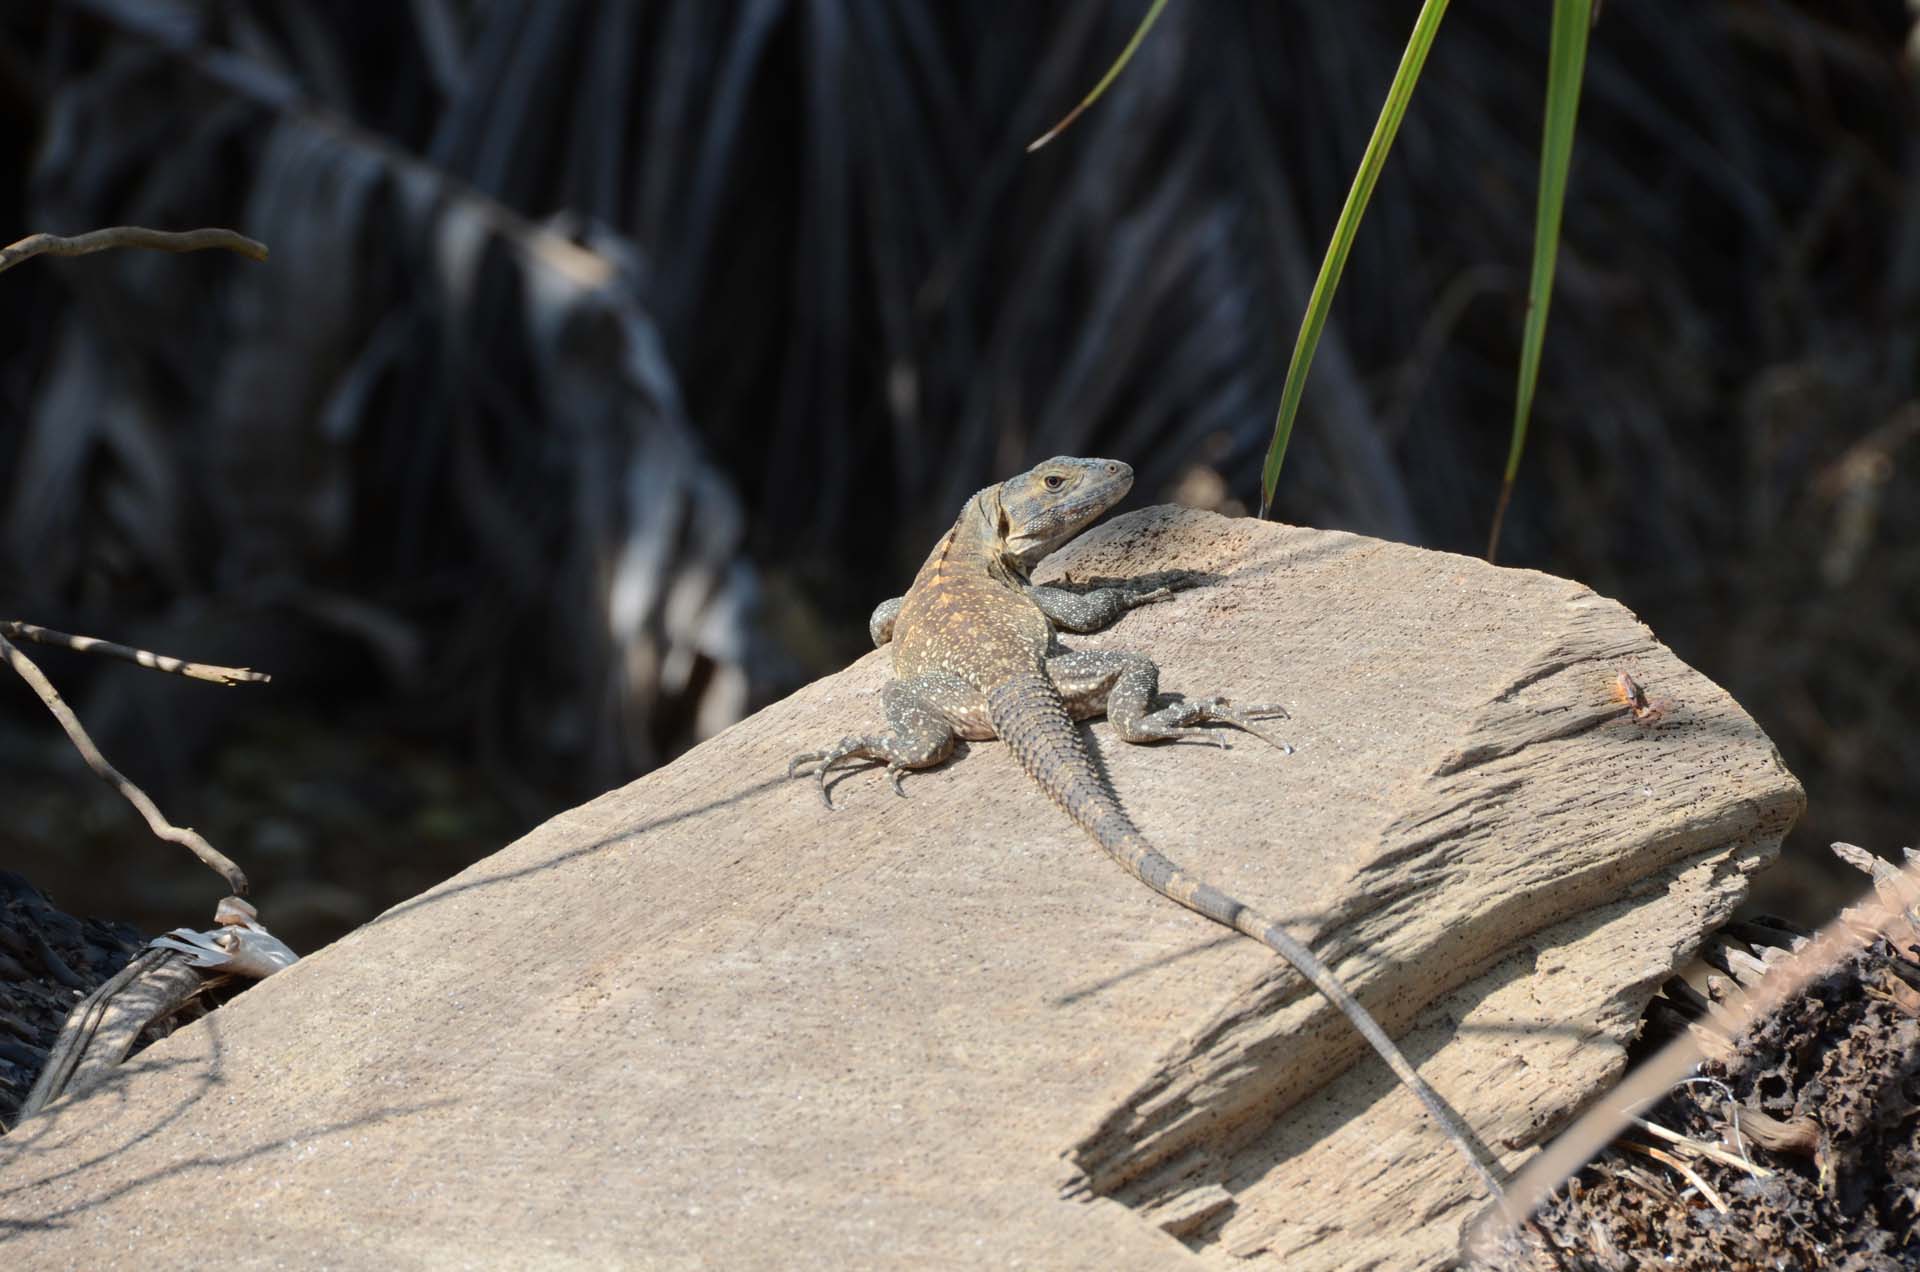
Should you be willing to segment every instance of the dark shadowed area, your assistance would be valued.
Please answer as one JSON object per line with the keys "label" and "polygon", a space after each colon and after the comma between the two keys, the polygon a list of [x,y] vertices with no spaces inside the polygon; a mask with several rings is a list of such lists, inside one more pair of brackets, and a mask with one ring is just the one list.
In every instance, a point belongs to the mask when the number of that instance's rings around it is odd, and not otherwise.
{"label": "dark shadowed area", "polygon": [[[265,920],[304,951],[445,877],[545,817],[639,774],[860,651],[872,603],[897,592],[968,493],[1052,453],[1113,455],[1134,465],[1140,503],[1248,509],[1306,293],[1418,5],[1212,0],[1173,4],[1111,94],[1045,151],[1023,151],[1098,79],[1140,19],[1145,2],[386,0],[27,0],[0,8],[0,239],[121,224],[231,227],[270,244],[271,260],[127,253],[31,262],[0,277],[0,615],[274,674],[270,687],[215,688],[48,651],[41,660],[117,764],[249,870]],[[1853,887],[1809,849],[1842,838],[1887,851],[1920,840],[1920,223],[1912,12],[1901,0],[1607,0],[1594,32],[1533,432],[1500,559],[1575,578],[1622,602],[1760,721],[1806,786],[1810,810],[1754,904],[1817,922]],[[1453,7],[1360,235],[1314,369],[1275,509],[1283,519],[1481,553],[1506,451],[1531,242],[1549,5]],[[146,829],[83,769],[35,700],[19,685],[0,691],[0,859],[75,911],[156,929],[205,921],[220,882]]]}

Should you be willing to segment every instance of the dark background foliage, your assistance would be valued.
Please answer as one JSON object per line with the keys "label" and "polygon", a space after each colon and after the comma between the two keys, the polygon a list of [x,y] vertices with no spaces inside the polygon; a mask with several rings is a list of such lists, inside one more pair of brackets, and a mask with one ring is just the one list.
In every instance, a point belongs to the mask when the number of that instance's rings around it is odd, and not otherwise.
{"label": "dark background foliage", "polygon": [[[0,314],[0,606],[7,614],[277,673],[269,691],[218,691],[48,658],[116,760],[257,875],[267,918],[311,943],[449,872],[538,818],[636,774],[861,649],[866,609],[896,591],[968,492],[1049,453],[1114,454],[1136,465],[1139,501],[1179,500],[1232,512],[1251,504],[1305,293],[1418,5],[1202,0],[1173,5],[1112,93],[1049,149],[1022,153],[1101,73],[1144,12],[1144,0],[939,4],[899,0],[277,0],[29,0],[0,10],[0,209],[15,236],[112,224],[228,225],[270,242],[272,262],[124,254],[13,270]],[[1897,0],[1607,0],[1593,40],[1534,430],[1501,559],[1574,577],[1627,604],[1762,721],[1812,800],[1768,903],[1814,919],[1827,901],[1811,848],[1842,837],[1887,850],[1919,839],[1920,405],[1920,189],[1909,9]],[[1506,446],[1532,222],[1548,5],[1455,5],[1445,24],[1345,276],[1283,478],[1277,514],[1455,551],[1481,552]],[[75,907],[160,926],[201,919],[211,880],[177,864],[97,793],[23,690],[0,696],[0,854]]]}

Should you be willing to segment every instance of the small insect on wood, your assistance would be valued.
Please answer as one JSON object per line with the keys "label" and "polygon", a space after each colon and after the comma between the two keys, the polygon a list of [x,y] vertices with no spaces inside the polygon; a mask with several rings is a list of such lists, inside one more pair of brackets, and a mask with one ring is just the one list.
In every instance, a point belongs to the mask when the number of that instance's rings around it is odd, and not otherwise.
{"label": "small insect on wood", "polygon": [[1613,686],[1613,694],[1616,700],[1628,707],[1635,722],[1649,728],[1658,725],[1672,709],[1675,704],[1671,698],[1650,699],[1645,690],[1629,672],[1622,670],[1618,674]]}

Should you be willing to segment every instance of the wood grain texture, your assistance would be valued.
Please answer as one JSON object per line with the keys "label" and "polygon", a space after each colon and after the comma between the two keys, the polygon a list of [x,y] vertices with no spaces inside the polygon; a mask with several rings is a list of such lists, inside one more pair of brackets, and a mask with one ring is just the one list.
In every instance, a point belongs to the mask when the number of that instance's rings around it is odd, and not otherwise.
{"label": "wood grain texture", "polygon": [[[924,1266],[1171,1267],[1263,1254],[1290,1267],[1433,1266],[1452,1248],[1470,1189],[1455,1155],[1340,1018],[1270,952],[1152,894],[1111,863],[986,741],[892,794],[873,772],[835,776],[835,813],[783,771],[798,744],[869,726],[888,668],[879,652],[714,737],[676,763],[568,813],[145,1052],[104,1088],[0,1139],[0,1256],[9,1266],[172,1266],[216,1252],[230,1266]],[[1221,578],[1068,645],[1151,652],[1167,690],[1219,691],[1288,705],[1291,758],[1265,745],[1126,747],[1091,725],[1093,746],[1140,828],[1199,875],[1285,920],[1323,954],[1465,1116],[1514,1160],[1615,1072],[1644,1000],[1742,893],[1801,807],[1802,793],[1757,725],[1618,606],[1563,580],[1370,540],[1159,507],[1117,519],[1051,561],[1077,579],[1192,568]],[[1621,667],[1675,707],[1658,729],[1633,724],[1608,690]]]}

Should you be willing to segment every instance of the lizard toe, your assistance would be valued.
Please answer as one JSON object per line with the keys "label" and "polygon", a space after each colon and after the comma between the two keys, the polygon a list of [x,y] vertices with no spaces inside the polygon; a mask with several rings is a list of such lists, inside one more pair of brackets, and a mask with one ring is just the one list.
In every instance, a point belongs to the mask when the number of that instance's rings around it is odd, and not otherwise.
{"label": "lizard toe", "polygon": [[1164,725],[1146,732],[1141,740],[1152,741],[1170,741],[1175,742],[1189,740],[1228,749],[1229,745],[1220,731],[1204,727]]}
{"label": "lizard toe", "polygon": [[1215,697],[1193,704],[1198,719],[1229,726],[1252,735],[1288,754],[1293,754],[1293,748],[1261,727],[1257,722],[1269,718],[1290,718],[1284,707],[1277,704],[1251,704],[1237,707],[1226,698]]}
{"label": "lizard toe", "polygon": [[1242,729],[1279,750],[1284,755],[1294,755],[1295,749],[1290,744],[1283,741],[1263,730],[1242,725]]}
{"label": "lizard toe", "polygon": [[1284,754],[1292,755],[1295,749],[1290,745],[1269,732],[1250,723],[1240,723],[1237,727],[1244,731],[1278,749]]}
{"label": "lizard toe", "polygon": [[1292,754],[1294,750],[1291,745],[1283,741],[1250,719],[1233,719],[1225,721],[1234,727],[1263,741],[1287,754]]}

